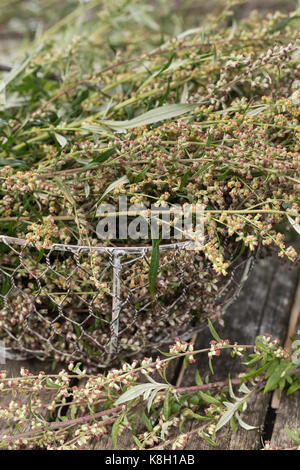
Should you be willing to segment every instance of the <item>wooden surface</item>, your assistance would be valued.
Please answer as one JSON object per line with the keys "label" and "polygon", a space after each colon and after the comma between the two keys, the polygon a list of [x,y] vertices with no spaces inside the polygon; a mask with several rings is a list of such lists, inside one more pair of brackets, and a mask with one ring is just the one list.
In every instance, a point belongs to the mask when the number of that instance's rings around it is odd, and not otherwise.
{"label": "wooden surface", "polygon": [[[286,338],[289,323],[290,313],[292,308],[299,279],[299,268],[291,267],[277,258],[273,257],[258,261],[249,278],[239,298],[229,309],[224,318],[225,326],[215,325],[221,338],[237,341],[241,344],[251,344],[257,335],[267,333],[279,338],[283,343]],[[300,428],[300,391],[287,398],[282,396],[278,410],[272,410],[271,406],[272,394],[260,394],[253,396],[243,417],[244,421],[258,428],[249,432],[240,428],[235,433],[231,432],[229,426],[224,427],[217,435],[218,449],[227,450],[251,450],[262,449],[264,441],[271,440],[271,445],[290,448],[293,444],[284,431],[285,426]],[[215,375],[213,380],[225,379],[229,371],[232,377],[240,372],[239,361],[231,358],[224,351],[221,356],[213,360]],[[207,358],[198,357],[197,362],[183,373],[182,382],[185,386],[193,385],[197,368],[203,377],[208,373]],[[21,365],[33,371],[46,370],[45,363],[30,360],[21,362],[8,361],[5,367],[10,371],[11,376],[17,375]],[[195,434],[191,436],[186,446],[187,450],[197,449],[204,450],[213,448]],[[111,436],[101,437],[101,441],[94,440],[90,445],[90,449],[100,450],[112,448]],[[206,347],[211,339],[211,335],[207,329],[197,335],[195,347],[200,348]],[[125,431],[119,440],[118,449],[130,449],[133,445],[130,437]],[[172,383],[176,383],[180,370],[180,364],[173,368]],[[200,423],[186,422],[185,431],[191,431]],[[5,425],[0,426],[1,435],[5,430]],[[300,320],[296,328],[300,329]]]}
{"label": "wooden surface", "polygon": [[[239,298],[232,307],[225,318],[225,326],[216,328],[222,338],[246,344],[252,344],[256,336],[265,333],[271,334],[284,342],[288,328],[290,315],[299,278],[299,269],[289,267],[277,258],[260,260],[252,272]],[[260,394],[253,397],[243,417],[244,421],[250,425],[257,426],[257,430],[247,431],[240,428],[234,433],[230,432],[229,426],[224,427],[217,436],[218,448],[230,450],[254,450],[262,448],[264,440],[270,440],[278,445],[285,446],[286,441],[283,422],[287,419],[287,424],[300,427],[300,392],[294,394],[293,400],[285,399],[280,402],[280,407],[277,413],[271,409],[272,394]],[[232,377],[242,370],[238,367],[238,362],[223,354],[213,362],[216,379],[224,379],[224,371],[230,372]],[[203,374],[206,370],[206,362],[200,359],[195,363],[194,371],[189,370],[183,380],[186,385],[192,384],[196,367]],[[189,441],[186,449],[210,449],[208,445],[197,437],[192,437]],[[196,347],[202,348],[207,344],[208,336],[203,334],[197,338]],[[298,409],[297,414],[293,409],[298,403]],[[281,428],[280,437],[277,433]]]}

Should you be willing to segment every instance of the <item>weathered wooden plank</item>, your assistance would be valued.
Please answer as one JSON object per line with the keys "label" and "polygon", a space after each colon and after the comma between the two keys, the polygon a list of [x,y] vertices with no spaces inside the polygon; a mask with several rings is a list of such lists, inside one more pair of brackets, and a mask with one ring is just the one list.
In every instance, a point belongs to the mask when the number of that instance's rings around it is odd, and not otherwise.
{"label": "weathered wooden plank", "polygon": [[[300,429],[300,391],[298,391],[288,397],[283,393],[280,399],[279,407],[276,411],[276,416],[271,438],[271,446],[277,446],[283,448],[287,448],[292,447],[296,445],[288,436],[284,430],[284,427],[287,426],[292,429],[296,427]],[[296,326],[296,332],[300,330],[300,311],[299,299],[297,295],[297,299],[292,307],[298,309],[298,320]]]}
{"label": "weathered wooden plank", "polygon": [[[262,411],[267,409],[270,399],[270,395],[264,395],[261,393],[253,395],[248,403],[248,407],[243,416],[243,420],[248,424],[257,427],[256,429],[248,431],[238,427],[237,432],[233,433],[227,425],[217,433],[216,442],[219,447],[213,447],[202,438],[196,435],[192,435],[188,441],[185,450],[248,450],[259,449],[263,447],[261,438],[262,432],[262,421],[265,415],[266,414]],[[194,422],[189,430],[193,429],[198,425]]]}
{"label": "weathered wooden plank", "polygon": [[[269,333],[284,340],[288,325],[290,308],[292,304],[298,277],[298,268],[290,266],[279,261],[276,256],[271,259],[261,260],[253,271],[239,298],[231,307],[225,318],[225,326],[217,328],[220,335],[224,339],[228,338],[233,341],[237,341],[242,344],[252,344],[257,334]],[[262,447],[262,432],[271,397],[261,393],[254,396],[250,401],[248,409],[244,415],[244,420],[251,425],[258,426],[258,430],[248,431],[238,428],[237,433],[232,433],[227,425],[219,434],[217,440],[220,449],[226,449],[230,450],[237,449],[257,449]],[[223,353],[220,357],[214,360],[215,376],[217,380],[224,379],[224,373],[230,372],[231,376],[241,371],[238,361],[232,359]],[[196,361],[193,372],[188,370],[184,381],[185,385],[193,383],[195,369],[198,368],[203,375],[207,368],[207,358],[201,360],[201,358]],[[204,449],[211,448],[196,436],[192,436],[188,443],[186,449]],[[197,349],[205,347],[209,339],[208,335],[201,334],[198,339],[196,345]],[[197,424],[193,423],[191,429]]]}
{"label": "weathered wooden plank", "polygon": [[282,396],[280,402],[279,408],[276,413],[276,419],[275,424],[273,430],[271,441],[271,446],[277,446],[283,449],[288,448],[295,447],[297,444],[290,439],[284,430],[285,426],[289,427],[292,431],[296,427],[300,428],[300,391],[298,391],[293,394],[287,397],[286,395]]}
{"label": "weathered wooden plank", "polygon": [[[289,313],[292,305],[298,277],[298,268],[282,262],[276,257],[260,260],[253,270],[237,301],[231,305],[224,317],[224,326],[214,324],[221,338],[228,339],[232,342],[236,341],[242,344],[253,344],[256,336],[265,333],[271,334],[283,341],[287,330],[289,319]],[[229,354],[224,352],[219,358],[214,358],[213,362],[215,375],[215,380],[221,380],[225,378],[224,373],[229,373],[233,376],[242,370],[238,360],[232,360]],[[203,376],[208,370],[207,356],[198,357],[193,367],[189,366],[183,380],[186,386],[194,384],[195,372],[197,368]],[[211,335],[208,329],[198,334],[195,348],[200,349],[208,347]]]}

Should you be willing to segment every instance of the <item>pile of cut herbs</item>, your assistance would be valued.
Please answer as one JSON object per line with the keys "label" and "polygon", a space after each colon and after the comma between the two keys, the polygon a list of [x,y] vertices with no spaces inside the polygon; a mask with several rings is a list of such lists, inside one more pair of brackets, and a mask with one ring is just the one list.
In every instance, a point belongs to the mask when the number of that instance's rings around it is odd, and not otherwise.
{"label": "pile of cut herbs", "polygon": [[[299,9],[290,14],[274,13],[261,18],[257,12],[237,22],[233,2],[192,29],[184,30],[184,22],[173,21],[175,15],[162,0],[156,10],[146,1],[82,1],[77,7],[70,2],[65,16],[44,30],[38,30],[25,51],[20,49],[18,59],[10,71],[2,67],[0,87],[1,98],[0,109],[0,225],[1,243],[1,285],[0,338],[15,348],[22,347],[43,357],[54,356],[59,361],[77,348],[77,357],[88,364],[99,359],[99,344],[107,344],[111,334],[113,279],[111,269],[105,270],[107,255],[93,251],[93,247],[153,245],[152,258],[144,256],[123,266],[120,296],[131,298],[120,317],[121,351],[125,354],[139,351],[161,334],[179,335],[183,328],[217,314],[216,299],[231,269],[260,247],[274,247],[280,256],[297,263],[297,252],[285,239],[286,230],[299,231],[300,67]],[[122,238],[117,232],[114,239],[98,239],[97,226],[103,214],[98,209],[102,203],[118,211],[120,198],[126,196],[129,205],[140,205],[146,208],[201,206],[204,211],[204,243],[195,251],[159,252],[159,240]],[[52,252],[54,244],[85,246],[91,250],[72,257]],[[14,237],[25,242],[27,248],[14,242]],[[172,231],[168,243],[177,242]],[[175,301],[183,291],[189,294]]]}

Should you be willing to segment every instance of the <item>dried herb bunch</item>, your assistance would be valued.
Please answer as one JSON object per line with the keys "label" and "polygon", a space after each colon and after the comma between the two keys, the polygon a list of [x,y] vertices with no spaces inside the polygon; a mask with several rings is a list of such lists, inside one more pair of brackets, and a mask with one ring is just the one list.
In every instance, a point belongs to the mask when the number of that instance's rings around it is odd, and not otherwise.
{"label": "dried herb bunch", "polygon": [[[127,351],[137,351],[161,331],[174,329],[174,335],[185,325],[216,313],[215,303],[222,280],[234,265],[261,243],[275,246],[279,255],[296,262],[297,255],[294,249],[286,244],[281,225],[292,225],[299,232],[300,43],[297,29],[299,13],[295,12],[288,16],[278,13],[260,19],[256,13],[237,23],[230,20],[232,13],[229,7],[199,27],[175,36],[162,39],[159,26],[142,2],[94,2],[84,16],[83,6],[71,13],[78,23],[64,20],[41,36],[19,67],[3,74],[0,114],[1,170],[0,232],[4,235],[23,239],[36,248],[13,249],[5,243],[1,244],[1,283],[3,307],[0,314],[1,333],[14,345],[20,336],[27,349],[40,350],[42,355],[49,354],[48,344],[44,340],[45,325],[49,325],[59,360],[63,351],[70,351],[68,340],[78,343],[86,361],[92,361],[82,331],[88,326],[90,337],[87,342],[94,352],[110,333],[112,280],[109,270],[103,275],[104,255],[81,256],[79,265],[72,257],[55,256],[46,258],[53,243],[84,245],[90,247],[112,245],[111,240],[98,240],[95,230],[99,220],[98,205],[105,202],[117,208],[120,196],[126,195],[131,204],[151,205],[200,204],[204,207],[205,244],[196,252],[160,255],[161,270],[156,267],[149,273],[153,261],[144,256],[134,264],[128,263],[122,272],[122,293],[138,287],[139,296],[134,296],[122,320],[126,329],[122,347]],[[172,306],[180,290],[188,289],[191,279],[195,282],[185,299]],[[123,246],[138,244],[135,240],[124,240],[115,238],[114,243]],[[165,312],[164,318],[153,299],[154,292]],[[141,316],[133,314],[146,305],[151,305]],[[130,326],[130,318],[141,321]],[[137,17],[133,12],[136,6],[141,14]],[[25,323],[30,333],[23,332]],[[239,2],[228,2],[230,7]],[[88,309],[92,301],[93,311]]]}

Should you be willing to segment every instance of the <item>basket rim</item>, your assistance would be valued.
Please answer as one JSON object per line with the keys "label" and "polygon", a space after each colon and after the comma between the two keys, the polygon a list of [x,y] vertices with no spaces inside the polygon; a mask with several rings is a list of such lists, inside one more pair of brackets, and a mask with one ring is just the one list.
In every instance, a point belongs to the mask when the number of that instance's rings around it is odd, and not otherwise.
{"label": "basket rim", "polygon": [[[116,255],[139,254],[152,251],[153,247],[149,245],[143,246],[130,246],[126,247],[114,246],[106,246],[108,247],[100,246],[77,245],[53,243],[48,247],[43,248],[50,251],[60,251],[83,252],[90,252],[95,251],[101,253],[108,253]],[[192,240],[162,245],[159,245],[159,251],[178,250],[190,250],[197,249],[196,243]],[[0,235],[0,241],[8,245],[13,244],[26,247],[35,247],[34,243],[22,238],[12,237],[4,235]]]}

